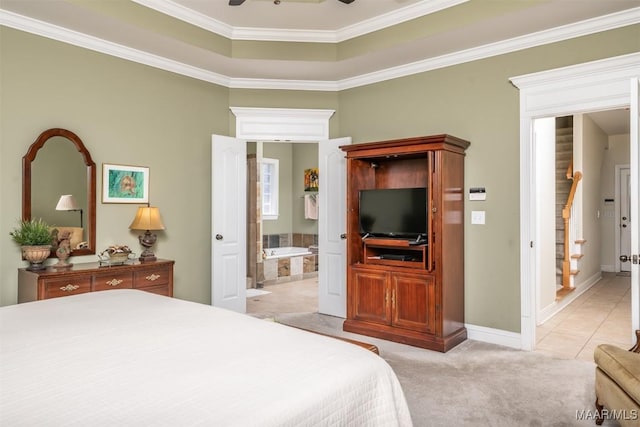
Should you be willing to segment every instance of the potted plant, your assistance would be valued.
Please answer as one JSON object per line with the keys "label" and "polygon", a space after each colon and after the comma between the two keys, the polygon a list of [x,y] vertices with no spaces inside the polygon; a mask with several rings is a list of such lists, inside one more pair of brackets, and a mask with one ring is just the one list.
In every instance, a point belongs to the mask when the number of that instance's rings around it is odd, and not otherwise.
{"label": "potted plant", "polygon": [[53,237],[49,225],[41,219],[36,219],[24,220],[19,220],[19,226],[9,233],[13,240],[21,246],[23,258],[29,261],[30,264],[27,270],[40,270],[46,267],[42,264],[49,256],[51,252],[51,246]]}

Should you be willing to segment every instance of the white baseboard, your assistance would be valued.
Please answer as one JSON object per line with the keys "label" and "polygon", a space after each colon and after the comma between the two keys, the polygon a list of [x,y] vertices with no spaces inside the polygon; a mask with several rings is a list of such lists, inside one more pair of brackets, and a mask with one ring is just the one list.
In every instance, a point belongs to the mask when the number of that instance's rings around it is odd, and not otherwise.
{"label": "white baseboard", "polygon": [[602,277],[601,271],[596,273],[583,282],[576,285],[576,289],[572,292],[566,295],[563,299],[558,302],[555,302],[540,310],[536,318],[538,326],[544,323],[563,309],[599,281]]}
{"label": "white baseboard", "polygon": [[500,345],[517,349],[521,349],[522,347],[521,334],[513,332],[480,326],[466,324],[468,338],[479,341]]}

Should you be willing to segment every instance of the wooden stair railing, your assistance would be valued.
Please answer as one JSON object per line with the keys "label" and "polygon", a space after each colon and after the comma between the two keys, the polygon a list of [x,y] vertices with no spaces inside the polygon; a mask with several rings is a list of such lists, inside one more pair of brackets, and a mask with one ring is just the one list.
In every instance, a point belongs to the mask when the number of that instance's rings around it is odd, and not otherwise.
{"label": "wooden stair railing", "polygon": [[579,181],[582,179],[582,172],[573,172],[573,162],[571,162],[567,170],[567,179],[572,179],[573,181],[569,193],[567,201],[562,211],[562,216],[564,224],[564,250],[562,266],[562,290],[567,291],[572,289],[570,281],[571,272],[570,257],[569,250],[570,246],[569,242],[570,236],[569,224],[571,216],[571,210]]}

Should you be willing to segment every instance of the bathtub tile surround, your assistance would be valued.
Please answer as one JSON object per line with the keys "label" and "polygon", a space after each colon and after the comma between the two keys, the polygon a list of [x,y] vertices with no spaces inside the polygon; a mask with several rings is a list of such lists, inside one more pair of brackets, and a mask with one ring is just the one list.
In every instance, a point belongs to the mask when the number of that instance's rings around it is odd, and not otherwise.
{"label": "bathtub tile surround", "polygon": [[303,273],[310,273],[314,272],[318,270],[317,259],[317,255],[311,255],[302,257],[303,259]]}
{"label": "bathtub tile surround", "polygon": [[263,269],[264,281],[270,280],[274,280],[278,278],[278,259],[272,259],[270,260],[264,260],[263,265]]}
{"label": "bathtub tile surround", "polygon": [[291,233],[293,234],[275,234],[262,236],[263,255],[256,265],[256,287],[260,287],[281,282],[299,280],[316,275],[318,270],[317,242],[318,238],[316,234]]}
{"label": "bathtub tile surround", "polygon": [[309,248],[308,247],[318,244],[318,238],[317,234],[313,234],[293,233],[292,236],[292,246]]}
{"label": "bathtub tile surround", "polygon": [[274,235],[267,235],[267,242],[266,246],[263,246],[263,250],[265,248],[275,248],[280,247],[280,237],[279,233]]}
{"label": "bathtub tile surround", "polygon": [[290,262],[291,258],[281,258],[277,259],[277,266],[278,278],[283,277],[287,277],[291,275],[290,272]]}
{"label": "bathtub tile surround", "polygon": [[295,256],[290,258],[290,275],[293,276],[299,276],[303,274],[303,256]]}

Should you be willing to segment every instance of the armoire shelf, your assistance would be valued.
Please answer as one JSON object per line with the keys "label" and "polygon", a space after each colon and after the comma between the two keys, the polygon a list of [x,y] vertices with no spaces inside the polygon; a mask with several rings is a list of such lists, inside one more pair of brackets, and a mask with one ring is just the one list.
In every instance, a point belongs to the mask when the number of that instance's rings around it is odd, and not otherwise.
{"label": "armoire shelf", "polygon": [[[428,136],[341,146],[347,156],[347,317],[343,325],[343,330],[439,351],[445,352],[466,339],[467,334],[464,322],[464,154],[470,142],[448,135]],[[425,187],[427,191],[427,237],[419,242],[403,239],[361,236],[359,224],[359,190]]]}

